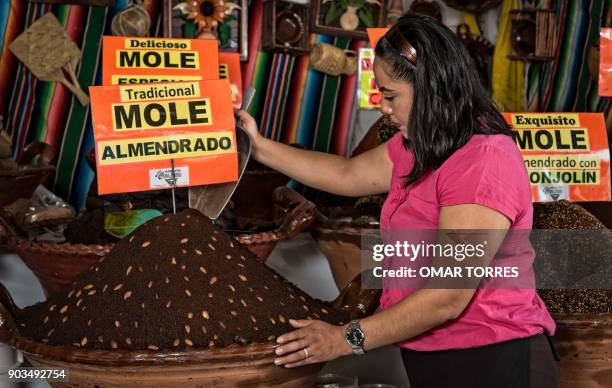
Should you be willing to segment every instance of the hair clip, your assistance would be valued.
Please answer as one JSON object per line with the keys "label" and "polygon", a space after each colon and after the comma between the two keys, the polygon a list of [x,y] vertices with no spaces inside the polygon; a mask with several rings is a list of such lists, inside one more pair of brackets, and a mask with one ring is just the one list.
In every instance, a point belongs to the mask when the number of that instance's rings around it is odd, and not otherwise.
{"label": "hair clip", "polygon": [[386,37],[390,44],[397,50],[399,54],[411,63],[416,66],[417,57],[417,53],[415,48],[408,42],[396,28],[392,28],[389,32],[389,37]]}

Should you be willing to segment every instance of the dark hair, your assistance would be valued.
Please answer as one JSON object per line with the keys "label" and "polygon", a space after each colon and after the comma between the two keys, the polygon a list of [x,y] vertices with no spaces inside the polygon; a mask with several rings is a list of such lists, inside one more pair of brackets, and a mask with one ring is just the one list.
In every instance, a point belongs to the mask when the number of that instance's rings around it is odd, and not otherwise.
{"label": "dark hair", "polygon": [[[418,180],[429,171],[437,168],[457,150],[467,143],[474,134],[498,134],[511,135],[510,128],[483,87],[468,52],[454,33],[445,26],[433,18],[407,11],[397,22],[379,41],[376,47],[376,57],[382,59],[390,66],[393,79],[410,83],[414,90],[412,108],[410,114],[407,139],[403,142],[414,154],[415,160],[413,168],[405,178],[408,185]],[[416,52],[416,65],[409,60],[413,58],[405,52],[411,45]]]}

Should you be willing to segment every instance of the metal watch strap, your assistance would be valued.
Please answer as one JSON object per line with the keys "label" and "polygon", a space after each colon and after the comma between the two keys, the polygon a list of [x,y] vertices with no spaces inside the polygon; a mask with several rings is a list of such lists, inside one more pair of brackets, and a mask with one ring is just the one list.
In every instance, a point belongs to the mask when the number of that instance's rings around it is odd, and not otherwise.
{"label": "metal watch strap", "polygon": [[[349,345],[352,349],[354,354],[358,355],[362,355],[365,354],[365,350],[363,348],[363,343],[365,340],[365,334],[358,320],[353,320],[348,324],[345,335],[345,339]],[[363,337],[362,341],[360,346],[353,345],[348,339],[347,336],[349,332],[350,331],[354,329],[358,330],[362,333]]]}

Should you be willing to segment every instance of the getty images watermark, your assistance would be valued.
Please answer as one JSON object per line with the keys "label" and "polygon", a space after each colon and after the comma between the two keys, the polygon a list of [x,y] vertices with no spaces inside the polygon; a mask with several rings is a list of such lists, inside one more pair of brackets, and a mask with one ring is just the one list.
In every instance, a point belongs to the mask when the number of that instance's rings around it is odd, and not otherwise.
{"label": "getty images watermark", "polygon": [[[478,244],[446,244],[421,242],[416,244],[405,241],[398,241],[392,244],[377,244],[373,246],[372,259],[377,262],[390,258],[403,258],[413,263],[420,258],[435,257],[442,259],[452,259],[459,263],[467,259],[478,259],[479,263],[485,259],[488,242],[486,240]],[[503,267],[489,266],[454,265],[451,261],[451,265],[434,266],[404,267],[396,269],[385,269],[381,266],[374,267],[372,272],[374,277],[380,278],[385,277],[408,277],[412,278],[449,277],[453,278],[470,277],[487,277],[518,278],[520,269],[516,266]]]}
{"label": "getty images watermark", "polygon": [[560,230],[388,230],[381,233],[373,231],[363,233],[361,263],[364,282],[363,286],[367,288],[500,288],[509,289],[558,288],[612,288],[612,230],[565,231]]}

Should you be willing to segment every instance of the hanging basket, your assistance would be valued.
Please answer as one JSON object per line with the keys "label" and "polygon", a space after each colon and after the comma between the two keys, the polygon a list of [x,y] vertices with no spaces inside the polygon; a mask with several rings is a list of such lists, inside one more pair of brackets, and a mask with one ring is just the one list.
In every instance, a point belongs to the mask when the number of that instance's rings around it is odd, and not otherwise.
{"label": "hanging basket", "polygon": [[311,67],[316,70],[329,75],[336,76],[343,74],[349,75],[354,73],[357,69],[357,57],[355,52],[348,50],[343,50],[333,45],[325,43],[318,43],[313,46],[309,58]]}
{"label": "hanging basket", "polygon": [[130,6],[117,14],[112,20],[111,29],[113,35],[118,36],[141,37],[148,37],[151,26],[151,21],[150,16],[144,7],[138,3],[134,5]]}

